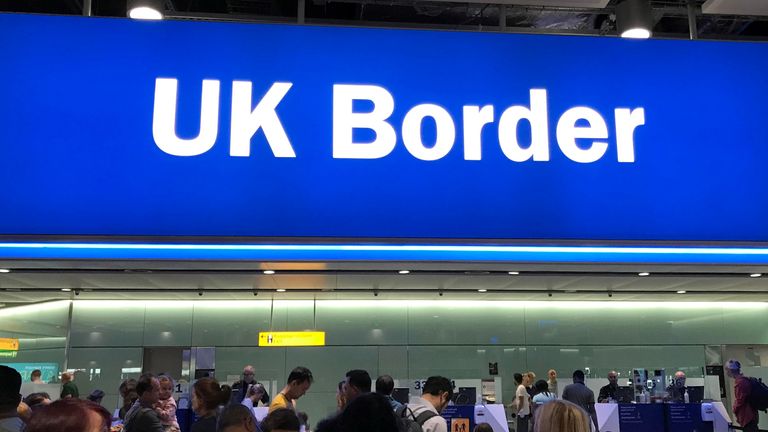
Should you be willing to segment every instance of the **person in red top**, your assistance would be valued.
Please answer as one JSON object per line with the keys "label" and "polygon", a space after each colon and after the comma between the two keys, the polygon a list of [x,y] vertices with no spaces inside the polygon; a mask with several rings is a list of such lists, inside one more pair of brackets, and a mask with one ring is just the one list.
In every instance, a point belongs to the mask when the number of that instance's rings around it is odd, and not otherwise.
{"label": "person in red top", "polygon": [[734,389],[735,397],[734,395],[733,411],[739,424],[740,424],[745,432],[758,432],[758,423],[759,419],[757,410],[752,407],[748,399],[751,391],[751,381],[741,373],[741,365],[739,361],[732,359],[726,363],[725,368],[726,374],[735,380]]}

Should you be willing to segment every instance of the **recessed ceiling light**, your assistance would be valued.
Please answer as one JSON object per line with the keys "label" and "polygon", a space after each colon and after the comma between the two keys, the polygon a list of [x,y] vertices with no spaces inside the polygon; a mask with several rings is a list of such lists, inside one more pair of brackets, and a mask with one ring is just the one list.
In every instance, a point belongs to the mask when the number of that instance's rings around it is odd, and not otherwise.
{"label": "recessed ceiling light", "polygon": [[508,274],[511,275],[519,275],[520,273],[516,271],[509,271]]}
{"label": "recessed ceiling light", "polygon": [[267,270],[263,271],[263,274],[267,275],[271,275],[275,274],[275,271],[273,270]]}
{"label": "recessed ceiling light", "polygon": [[677,294],[684,294],[688,291],[683,290],[679,290],[678,289]]}
{"label": "recessed ceiling light", "polygon": [[408,274],[411,272],[408,270],[402,270],[398,271],[398,273],[404,275],[404,274]]}
{"label": "recessed ceiling light", "polygon": [[640,39],[647,39],[651,37],[651,33],[648,29],[642,28],[632,28],[634,29],[629,29],[621,33],[621,38]]}
{"label": "recessed ceiling light", "polygon": [[136,7],[129,10],[128,15],[131,19],[150,20],[163,20],[163,14],[159,11],[153,8],[144,6],[145,7]]}
{"label": "recessed ceiling light", "polygon": [[8,269],[0,269],[0,273],[8,273],[12,270]]}
{"label": "recessed ceiling light", "polygon": [[479,289],[476,291],[483,293],[487,292],[487,289]]}
{"label": "recessed ceiling light", "polygon": [[275,291],[280,292],[286,292],[286,289],[278,289]]}
{"label": "recessed ceiling light", "polygon": [[756,278],[760,277],[763,275],[760,273],[754,273],[749,275],[751,276],[749,277]]}
{"label": "recessed ceiling light", "polygon": [[648,272],[642,272],[638,273],[638,276],[645,277],[643,276],[648,276],[651,274]]}
{"label": "recessed ceiling light", "polygon": [[66,292],[70,292],[73,291],[69,288],[62,288],[61,291]]}

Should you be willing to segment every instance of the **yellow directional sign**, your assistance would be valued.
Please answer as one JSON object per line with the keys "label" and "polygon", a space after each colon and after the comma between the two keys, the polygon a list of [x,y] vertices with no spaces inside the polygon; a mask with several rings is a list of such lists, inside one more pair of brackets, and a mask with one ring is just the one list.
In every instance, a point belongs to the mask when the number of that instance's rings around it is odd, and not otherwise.
{"label": "yellow directional sign", "polygon": [[0,350],[7,351],[18,351],[19,347],[19,341],[18,339],[10,338],[0,338]]}
{"label": "yellow directional sign", "polygon": [[312,346],[325,346],[325,332],[319,331],[307,331],[303,332],[259,332],[259,346],[268,347],[289,347]]}

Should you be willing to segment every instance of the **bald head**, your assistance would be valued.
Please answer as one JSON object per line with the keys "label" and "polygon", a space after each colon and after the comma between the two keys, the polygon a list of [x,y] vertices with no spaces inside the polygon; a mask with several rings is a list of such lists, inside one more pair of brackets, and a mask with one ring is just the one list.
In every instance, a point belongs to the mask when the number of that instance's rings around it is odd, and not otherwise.
{"label": "bald head", "polygon": [[618,375],[616,371],[610,371],[607,376],[608,380],[611,385],[617,385],[618,379]]}
{"label": "bald head", "polygon": [[255,370],[253,366],[252,365],[248,365],[244,367],[243,372],[243,380],[249,384],[253,382],[254,380]]}
{"label": "bald head", "polygon": [[678,370],[675,374],[675,385],[678,387],[685,387],[686,380],[686,376],[684,372]]}

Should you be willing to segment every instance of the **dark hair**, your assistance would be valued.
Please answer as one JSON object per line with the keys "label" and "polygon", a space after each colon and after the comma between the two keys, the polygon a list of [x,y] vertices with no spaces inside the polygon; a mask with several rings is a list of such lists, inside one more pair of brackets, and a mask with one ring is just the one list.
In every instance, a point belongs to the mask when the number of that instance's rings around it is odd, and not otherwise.
{"label": "dark hair", "polygon": [[383,375],[378,377],[375,384],[376,392],[377,393],[389,396],[391,395],[394,389],[394,381],[392,377],[388,375]]}
{"label": "dark hair", "polygon": [[217,431],[222,431],[229,427],[234,426],[242,425],[246,419],[251,418],[255,424],[256,422],[251,411],[246,407],[237,403],[236,405],[230,405],[223,409],[219,415],[217,421]]}
{"label": "dark hair", "polygon": [[207,410],[215,410],[220,405],[224,405],[230,400],[231,392],[231,388],[227,385],[220,385],[214,378],[206,377],[197,380],[193,386],[193,391],[200,397],[203,407]]}
{"label": "dark hair", "polygon": [[581,370],[575,370],[573,373],[573,378],[580,381],[584,381],[585,379],[585,375],[583,371]]}
{"label": "dark hair", "polygon": [[45,392],[40,392],[36,393],[32,393],[25,397],[23,401],[31,408],[37,407],[37,406],[42,404],[42,402],[46,399],[50,400],[51,398],[49,394]]}
{"label": "dark hair", "polygon": [[345,382],[345,380],[343,380],[338,383],[338,391],[341,392],[343,387],[343,385]]}
{"label": "dark hair", "polygon": [[308,381],[310,384],[314,381],[312,373],[308,368],[304,367],[295,367],[291,372],[288,377],[287,382],[289,384],[294,381],[297,381],[298,384],[300,384]]}
{"label": "dark hair", "polygon": [[549,393],[549,388],[548,383],[544,380],[538,380],[534,385],[534,389],[535,389],[537,393]]}
{"label": "dark hair", "polygon": [[301,426],[300,422],[296,414],[293,410],[286,408],[279,408],[268,414],[261,424],[261,428],[263,432],[270,432],[274,430],[282,430],[298,432]]}
{"label": "dark hair", "polygon": [[21,376],[18,371],[8,366],[0,365],[0,406],[3,406],[16,408],[21,400],[20,390],[22,381]]}
{"label": "dark hair", "polygon": [[452,399],[453,395],[453,385],[449,379],[441,376],[433,376],[429,377],[423,387],[423,394],[429,394],[435,396],[439,396],[444,392],[448,392],[448,400]]}
{"label": "dark hair", "polygon": [[353,400],[341,413],[339,423],[339,432],[357,432],[361,431],[370,432],[399,432],[397,419],[389,402],[383,395],[376,393],[366,393]]}
{"label": "dark hair", "polygon": [[515,381],[518,385],[522,384],[523,378],[522,374],[518,373],[515,373],[513,376]]}
{"label": "dark hair", "polygon": [[348,380],[349,385],[353,386],[363,393],[369,393],[371,390],[371,385],[372,381],[370,376],[367,371],[358,369],[354,370],[351,370],[346,373]]}
{"label": "dark hair", "polygon": [[36,369],[32,371],[30,375],[30,378],[34,378],[36,376],[40,377],[42,374],[42,373],[40,369]]}
{"label": "dark hair", "polygon": [[137,382],[136,389],[136,394],[140,397],[146,392],[152,390],[152,380],[157,378],[152,373],[146,373],[141,376]]}
{"label": "dark hair", "polygon": [[305,426],[305,429],[309,429],[308,425],[309,417],[308,419],[308,414],[305,412],[301,411],[296,413],[301,425]]}
{"label": "dark hair", "polygon": [[52,431],[63,432],[80,432],[88,430],[90,420],[89,411],[94,412],[100,416],[102,420],[102,428],[108,428],[111,423],[111,416],[109,412],[101,406],[90,401],[73,398],[68,399],[61,399],[41,408],[35,412],[25,430],[25,432],[48,432]]}
{"label": "dark hair", "polygon": [[105,392],[101,390],[97,389],[91,392],[87,397],[88,400],[95,402],[98,400],[102,400],[105,395]]}
{"label": "dark hair", "polygon": [[474,432],[494,432],[493,429],[489,423],[487,423],[483,422],[476,425],[473,431]]}
{"label": "dark hair", "polygon": [[137,380],[130,378],[132,379],[127,379],[122,382],[119,387],[119,394],[124,398],[130,393],[135,391],[137,384]]}

